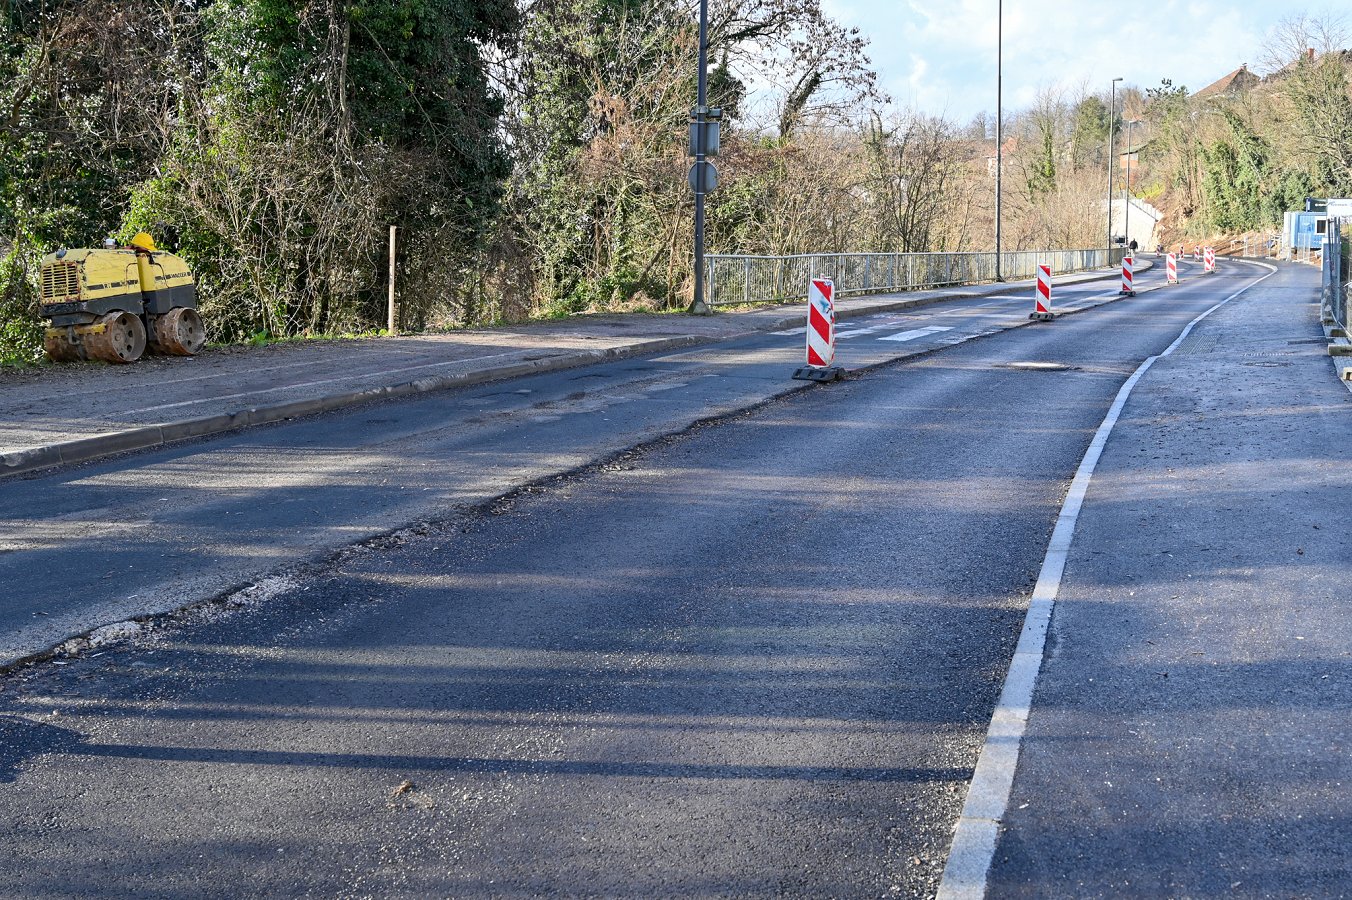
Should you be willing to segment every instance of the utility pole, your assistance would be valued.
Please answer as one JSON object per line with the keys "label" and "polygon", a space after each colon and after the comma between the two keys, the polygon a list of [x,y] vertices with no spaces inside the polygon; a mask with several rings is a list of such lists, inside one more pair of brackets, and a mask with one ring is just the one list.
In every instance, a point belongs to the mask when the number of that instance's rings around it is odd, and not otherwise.
{"label": "utility pole", "polygon": [[692,302],[688,310],[691,314],[708,315],[711,311],[705,299],[704,258],[705,193],[713,188],[713,176],[706,173],[714,167],[706,161],[708,145],[706,124],[708,120],[707,91],[708,0],[700,0],[699,11],[697,103],[691,118],[691,151],[695,158],[695,164],[691,171],[690,184],[695,194],[694,231],[694,290]]}
{"label": "utility pole", "polygon": [[1131,199],[1129,194],[1130,186],[1131,162],[1133,149],[1132,138],[1132,128],[1140,120],[1128,120],[1126,124],[1128,129],[1126,153],[1127,157],[1123,196],[1124,200],[1124,237],[1129,245],[1130,241],[1129,222],[1130,203]]}
{"label": "utility pole", "polygon": [[995,140],[997,146],[996,161],[995,222],[995,281],[1002,281],[1002,243],[1001,239],[1002,209],[1002,71],[1002,0],[998,0],[997,7],[997,115]]}
{"label": "utility pole", "polygon": [[1108,141],[1107,165],[1108,173],[1107,206],[1107,241],[1106,245],[1109,255],[1107,262],[1111,265],[1112,229],[1112,212],[1111,207],[1113,196],[1113,173],[1115,161],[1114,150],[1114,133],[1116,114],[1115,92],[1116,84],[1124,79],[1120,77],[1112,79],[1112,89],[1109,113],[1109,121],[1110,129]]}

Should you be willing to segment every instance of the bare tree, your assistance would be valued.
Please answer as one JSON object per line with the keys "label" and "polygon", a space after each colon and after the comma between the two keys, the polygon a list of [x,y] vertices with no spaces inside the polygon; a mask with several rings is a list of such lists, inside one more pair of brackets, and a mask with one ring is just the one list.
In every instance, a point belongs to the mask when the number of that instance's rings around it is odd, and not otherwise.
{"label": "bare tree", "polygon": [[1345,48],[1352,38],[1352,23],[1346,13],[1326,9],[1318,12],[1301,12],[1284,17],[1269,31],[1260,51],[1259,65],[1266,73],[1273,73],[1283,69],[1312,52],[1317,56]]}

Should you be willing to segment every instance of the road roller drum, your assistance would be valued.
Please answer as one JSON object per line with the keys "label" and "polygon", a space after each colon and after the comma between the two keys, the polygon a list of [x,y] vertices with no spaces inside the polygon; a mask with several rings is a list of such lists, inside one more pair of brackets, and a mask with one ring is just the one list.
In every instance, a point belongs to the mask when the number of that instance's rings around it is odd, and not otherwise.
{"label": "road roller drum", "polygon": [[161,354],[186,356],[199,352],[206,343],[206,331],[198,310],[195,285],[187,264],[178,256],[156,249],[149,235],[140,233],[124,247],[109,246],[99,249],[62,249],[43,258],[41,269],[41,314],[51,322],[43,344],[50,359],[60,362],[94,359],[115,363],[133,363],[148,349]]}

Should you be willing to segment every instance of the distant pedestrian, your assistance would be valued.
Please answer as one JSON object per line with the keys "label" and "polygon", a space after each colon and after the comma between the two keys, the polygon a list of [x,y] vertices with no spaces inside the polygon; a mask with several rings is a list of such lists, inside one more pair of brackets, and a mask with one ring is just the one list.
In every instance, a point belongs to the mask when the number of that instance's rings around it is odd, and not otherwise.
{"label": "distant pedestrian", "polygon": [[1138,242],[1133,238],[1128,245],[1130,250],[1134,253],[1138,248]]}

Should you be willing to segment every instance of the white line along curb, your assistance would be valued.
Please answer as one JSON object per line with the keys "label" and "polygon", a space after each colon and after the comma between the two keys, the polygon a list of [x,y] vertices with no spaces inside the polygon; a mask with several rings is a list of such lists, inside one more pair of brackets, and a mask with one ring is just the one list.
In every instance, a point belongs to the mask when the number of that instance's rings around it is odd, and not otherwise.
{"label": "white line along curb", "polygon": [[1126,402],[1137,383],[1156,361],[1173,353],[1197,324],[1221,307],[1278,271],[1274,266],[1252,262],[1271,271],[1237,291],[1193,319],[1163,352],[1144,361],[1122,386],[1080,464],[1057,519],[1030,602],[1025,621],[957,825],[937,896],[938,900],[974,900],[985,896],[988,872],[995,850],[1000,824],[1006,810],[1034,690],[1043,660],[1046,635],[1078,518],[1095,467]]}

